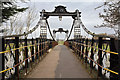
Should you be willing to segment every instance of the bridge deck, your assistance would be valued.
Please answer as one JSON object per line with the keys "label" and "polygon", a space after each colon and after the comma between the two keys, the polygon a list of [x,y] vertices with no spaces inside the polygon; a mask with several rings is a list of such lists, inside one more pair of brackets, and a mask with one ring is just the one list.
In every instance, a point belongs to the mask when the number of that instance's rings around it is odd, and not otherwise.
{"label": "bridge deck", "polygon": [[81,65],[80,61],[78,61],[78,59],[73,55],[72,51],[65,46],[63,45],[59,45],[55,47],[48,53],[48,54],[33,70],[27,77],[28,78],[90,78],[89,74],[86,71]]}

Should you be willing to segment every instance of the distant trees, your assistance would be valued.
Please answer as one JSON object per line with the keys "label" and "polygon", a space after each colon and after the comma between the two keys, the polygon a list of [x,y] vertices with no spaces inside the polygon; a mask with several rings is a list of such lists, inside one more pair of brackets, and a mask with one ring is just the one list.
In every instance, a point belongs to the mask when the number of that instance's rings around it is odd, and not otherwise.
{"label": "distant trees", "polygon": [[[36,11],[35,6],[28,7],[24,8],[17,8],[17,5],[14,5],[14,1],[15,1],[17,0],[12,0],[12,2],[2,2],[2,4],[5,4],[2,9],[3,9],[2,12],[2,19],[3,17],[2,21],[3,25],[1,26],[5,29],[0,30],[2,32],[4,31],[3,35],[5,36],[6,35],[19,34],[29,31],[30,27],[32,27],[33,23],[34,23],[36,18],[37,18],[37,14],[38,14]],[[23,2],[26,0],[20,0]],[[9,32],[8,30],[9,28]]]}
{"label": "distant trees", "polygon": [[26,12],[27,17],[26,15],[26,21],[24,22],[26,27],[25,31],[28,32],[30,28],[31,26],[32,28],[32,25],[38,17],[37,16],[38,12],[37,14],[36,10],[34,5],[31,9],[30,7]]}
{"label": "distant trees", "polygon": [[[17,8],[19,7],[15,4],[17,0],[8,0],[6,1],[8,2],[4,2],[7,0],[3,0],[1,3],[2,5],[2,22],[6,22],[4,21],[9,20],[10,16],[13,16],[18,13],[21,12],[26,11],[24,10],[28,9],[28,7],[26,8]],[[19,1],[24,2],[26,0],[21,0]]]}
{"label": "distant trees", "polygon": [[100,6],[99,6],[96,8],[94,9],[97,9],[103,7],[104,7],[103,12],[104,13],[99,13],[99,17],[103,19],[104,21],[104,23],[100,25],[94,26],[98,28],[100,27],[104,27],[113,28],[117,35],[118,33],[119,28],[118,30],[118,24],[120,20],[120,1],[118,0],[119,1],[113,0],[109,2],[104,2],[104,4]]}
{"label": "distant trees", "polygon": [[[28,7],[24,8],[18,8],[18,6],[14,3],[17,3],[15,2],[19,0],[0,0],[0,33],[4,33],[4,32],[8,31],[8,27],[6,30],[4,27],[2,29],[1,24],[3,23],[11,19],[10,18],[10,17],[15,15],[16,14],[20,12],[23,12],[28,9]],[[20,0],[18,1],[25,2],[25,0],[24,0]]]}
{"label": "distant trees", "polygon": [[16,14],[16,15],[13,16],[15,17],[10,17],[10,19],[5,23],[4,23],[3,27],[4,25],[4,29],[9,29],[9,31],[8,32],[4,32],[4,35],[21,34],[25,32],[28,32],[33,25],[34,21],[35,22],[37,18],[37,13],[36,13],[34,8],[32,7],[33,8],[28,8],[25,12]]}

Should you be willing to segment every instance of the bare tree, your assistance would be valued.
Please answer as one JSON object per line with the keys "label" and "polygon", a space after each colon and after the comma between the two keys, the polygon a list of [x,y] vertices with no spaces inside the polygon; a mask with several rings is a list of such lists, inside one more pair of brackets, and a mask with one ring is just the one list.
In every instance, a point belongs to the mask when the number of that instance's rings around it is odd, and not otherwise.
{"label": "bare tree", "polygon": [[30,28],[30,26],[31,28],[33,24],[37,18],[37,14],[35,8],[36,7],[31,7],[27,10],[25,10],[27,11],[23,13],[19,13],[14,16],[10,18],[10,20],[5,23],[7,25],[3,25],[7,27],[4,27],[8,29],[9,27],[9,31],[3,34],[6,35],[19,34],[26,32],[28,32]]}
{"label": "bare tree", "polygon": [[37,18],[37,14],[35,10],[35,6],[33,6],[33,7],[28,9],[27,12],[26,25],[26,30],[24,31],[28,32],[30,28],[31,26],[32,28],[32,25],[35,21]]}
{"label": "bare tree", "polygon": [[120,19],[120,11],[119,13],[120,9],[120,1],[119,0],[117,1],[113,0],[113,1],[106,2],[105,1],[103,5],[99,6],[96,8],[94,9],[98,9],[99,8],[104,7],[103,12],[104,13],[99,13],[99,17],[103,19],[104,21],[104,23],[100,25],[95,26],[96,28],[105,27],[111,28],[114,29],[115,33],[118,34],[118,23]]}

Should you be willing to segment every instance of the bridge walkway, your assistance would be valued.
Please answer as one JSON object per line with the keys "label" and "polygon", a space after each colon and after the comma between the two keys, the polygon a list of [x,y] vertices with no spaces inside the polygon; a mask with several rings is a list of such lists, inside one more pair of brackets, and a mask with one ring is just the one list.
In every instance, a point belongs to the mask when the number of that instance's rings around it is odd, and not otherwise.
{"label": "bridge walkway", "polygon": [[86,68],[83,68],[81,63],[80,62],[72,52],[72,50],[63,45],[57,45],[57,46],[53,48],[41,62],[37,65],[27,77],[28,78],[90,78],[89,74],[88,73],[85,69]]}

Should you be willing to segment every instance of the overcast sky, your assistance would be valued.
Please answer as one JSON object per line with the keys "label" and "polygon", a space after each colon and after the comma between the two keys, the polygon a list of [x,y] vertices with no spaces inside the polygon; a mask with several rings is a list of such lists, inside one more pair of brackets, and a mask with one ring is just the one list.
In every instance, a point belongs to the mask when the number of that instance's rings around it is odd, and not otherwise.
{"label": "overcast sky", "polygon": [[[103,22],[101,18],[100,20],[98,13],[99,15],[99,12],[102,12],[102,9],[95,10],[95,8],[103,4],[103,0],[31,0],[31,2],[25,3],[18,3],[19,5],[23,7],[26,6],[31,6],[31,8],[32,8],[34,4],[34,10],[35,8],[38,14],[38,20],[39,18],[39,14],[40,16],[39,12],[43,10],[41,9],[45,9],[47,11],[54,11],[55,8],[53,7],[60,5],[66,6],[67,11],[70,12],[74,12],[77,8],[81,13],[81,17],[82,21],[87,28],[91,31],[95,33],[111,33],[111,34],[115,32],[111,29],[106,28],[102,28],[98,29],[94,28],[94,26],[99,25]],[[61,28],[63,28],[67,30],[68,29],[69,31],[72,25],[73,21],[74,20],[70,17],[62,17],[62,22],[61,20],[60,22],[58,17],[50,17],[48,20],[51,30]],[[57,34],[57,38],[62,39],[66,38],[65,37],[65,34],[64,33],[60,34],[61,33]],[[83,35],[84,33],[84,36],[88,36],[82,29],[81,31]],[[39,30],[38,29],[37,34],[39,34]],[[37,22],[37,19],[35,23],[34,26]]]}

